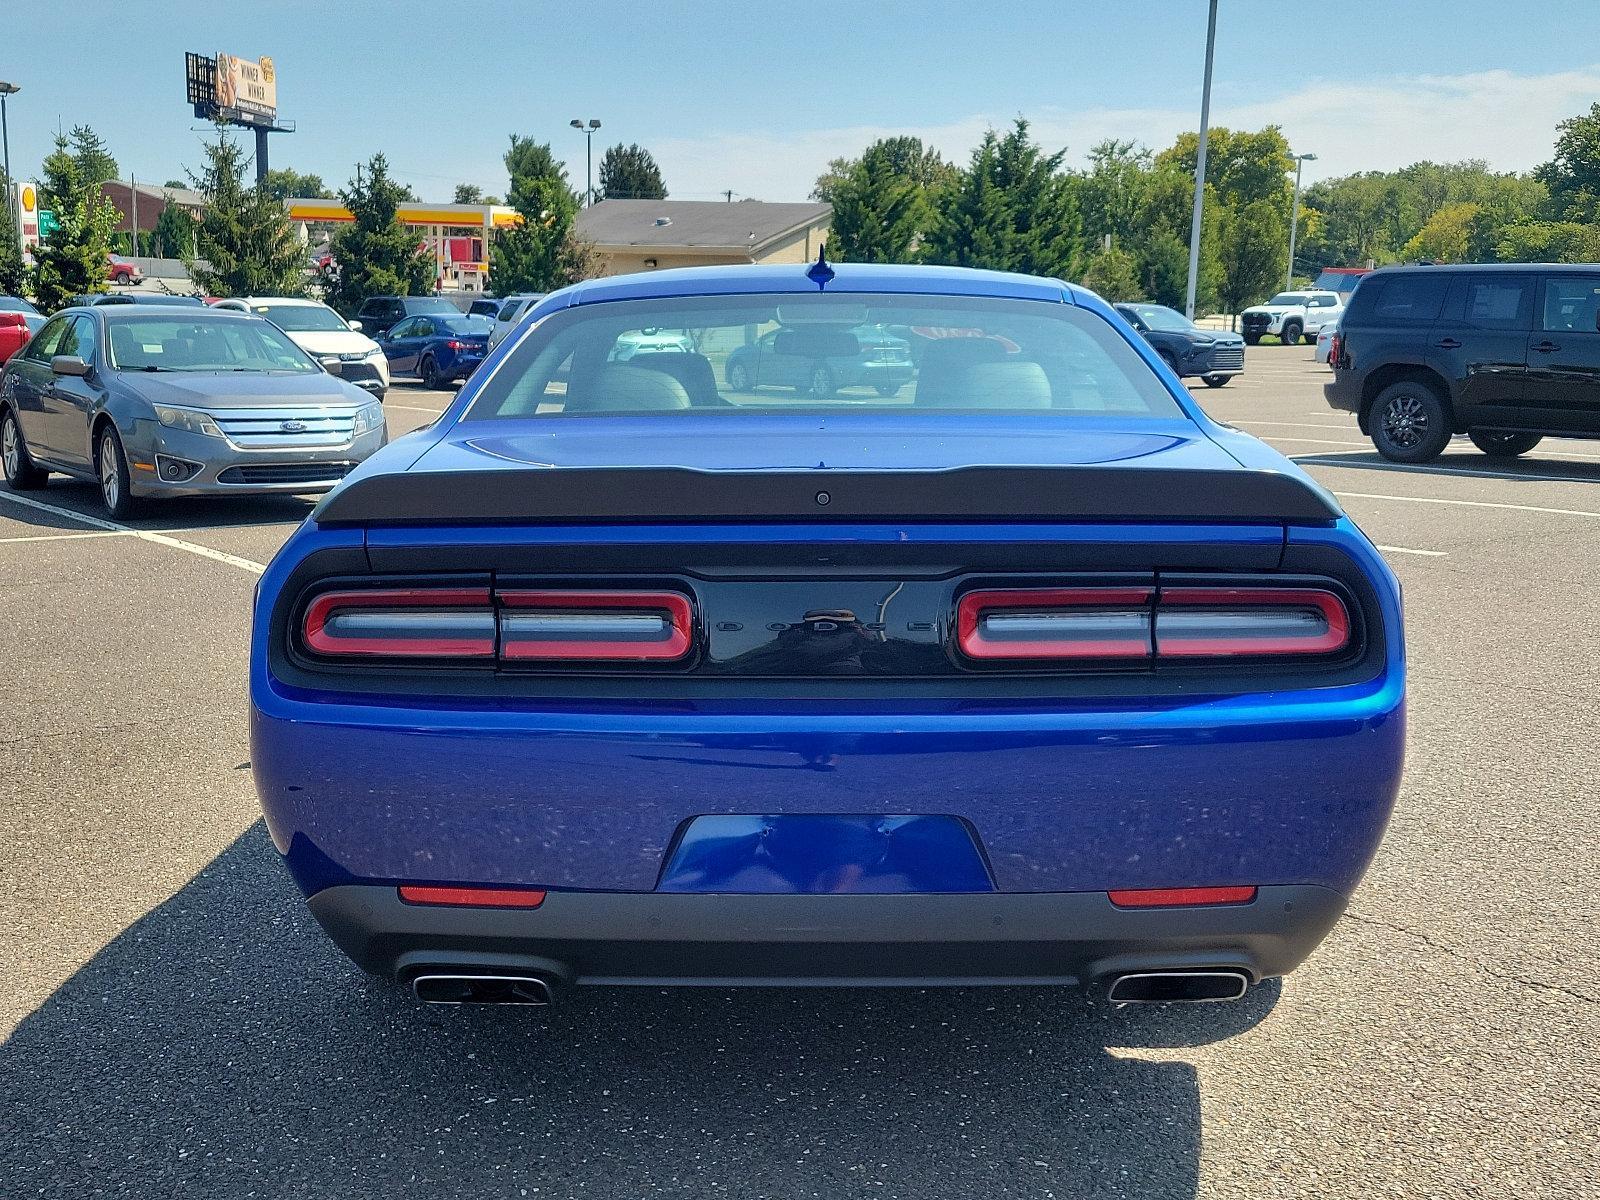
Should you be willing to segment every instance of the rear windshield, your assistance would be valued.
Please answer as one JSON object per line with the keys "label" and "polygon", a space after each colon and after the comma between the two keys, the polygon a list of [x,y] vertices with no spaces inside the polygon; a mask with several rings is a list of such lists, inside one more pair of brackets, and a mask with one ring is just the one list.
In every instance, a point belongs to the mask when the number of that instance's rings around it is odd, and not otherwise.
{"label": "rear windshield", "polygon": [[1072,412],[1167,419],[1184,417],[1183,411],[1139,356],[1103,318],[1069,305],[1036,301],[817,293],[620,301],[573,307],[543,320],[486,382],[464,420],[685,411],[898,411],[955,410]]}
{"label": "rear windshield", "polygon": [[481,316],[458,316],[434,319],[435,332],[466,336],[485,335],[492,329],[492,323],[488,318]]}
{"label": "rear windshield", "polygon": [[404,311],[411,315],[443,313],[459,313],[460,311],[451,301],[441,298],[424,298],[420,299],[407,299],[403,301]]}
{"label": "rear windshield", "polygon": [[151,313],[147,316],[108,320],[110,360],[112,367],[126,371],[250,372],[312,373],[322,369],[273,325],[264,320]]}
{"label": "rear windshield", "polygon": [[348,327],[342,319],[330,309],[322,305],[305,304],[301,305],[252,305],[251,311],[265,318],[281,329],[290,332],[319,332],[326,331],[341,332],[348,331]]}

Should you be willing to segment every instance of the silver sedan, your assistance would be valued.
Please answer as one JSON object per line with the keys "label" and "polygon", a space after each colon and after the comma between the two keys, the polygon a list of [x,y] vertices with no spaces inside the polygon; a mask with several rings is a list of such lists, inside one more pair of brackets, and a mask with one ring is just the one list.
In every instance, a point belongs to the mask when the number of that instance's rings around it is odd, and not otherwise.
{"label": "silver sedan", "polygon": [[252,315],[194,309],[98,306],[65,310],[53,316],[0,373],[0,451],[6,480],[14,489],[40,488],[51,470],[97,483],[105,506],[113,516],[127,516],[145,497],[326,491],[387,440],[383,407],[360,389],[337,378],[338,361],[317,362],[270,322]]}

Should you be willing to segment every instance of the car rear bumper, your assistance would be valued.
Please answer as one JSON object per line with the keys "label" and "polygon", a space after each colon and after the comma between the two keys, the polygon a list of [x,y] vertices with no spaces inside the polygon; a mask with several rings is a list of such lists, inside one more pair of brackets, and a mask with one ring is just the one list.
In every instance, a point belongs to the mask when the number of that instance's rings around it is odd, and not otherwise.
{"label": "car rear bumper", "polygon": [[1361,399],[1359,381],[1352,372],[1341,372],[1335,369],[1334,378],[1323,385],[1324,397],[1330,408],[1341,411],[1359,412]]}
{"label": "car rear bumper", "polygon": [[1189,908],[1118,909],[1104,893],[851,895],[766,895],[552,892],[534,909],[472,908],[409,904],[391,886],[347,885],[325,889],[310,900],[311,910],[335,942],[362,968],[402,980],[437,970],[520,973],[580,984],[807,985],[1048,984],[1091,986],[1127,972],[1218,969],[1243,971],[1253,981],[1287,973],[1304,960],[1339,920],[1347,899],[1337,891],[1315,886],[1264,886],[1252,903]]}

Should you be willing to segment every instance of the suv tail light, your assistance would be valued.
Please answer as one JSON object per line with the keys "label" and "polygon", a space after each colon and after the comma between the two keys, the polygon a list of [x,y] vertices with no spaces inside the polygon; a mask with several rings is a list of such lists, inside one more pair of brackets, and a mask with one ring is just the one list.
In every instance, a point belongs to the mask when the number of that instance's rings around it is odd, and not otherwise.
{"label": "suv tail light", "polygon": [[1110,660],[1125,661],[1282,656],[1327,656],[1349,648],[1353,629],[1346,603],[1333,591],[1298,587],[1219,587],[1014,589],[968,592],[957,605],[957,643],[963,655],[973,660]]}
{"label": "suv tail light", "polygon": [[1338,366],[1342,344],[1342,339],[1340,334],[1336,332],[1331,336],[1329,346],[1329,355],[1328,360],[1330,365]]}
{"label": "suv tail light", "polygon": [[541,663],[672,663],[688,658],[694,644],[693,611],[689,597],[676,592],[645,590],[539,590],[420,586],[335,590],[316,594],[305,608],[299,636],[304,647],[317,656]]}

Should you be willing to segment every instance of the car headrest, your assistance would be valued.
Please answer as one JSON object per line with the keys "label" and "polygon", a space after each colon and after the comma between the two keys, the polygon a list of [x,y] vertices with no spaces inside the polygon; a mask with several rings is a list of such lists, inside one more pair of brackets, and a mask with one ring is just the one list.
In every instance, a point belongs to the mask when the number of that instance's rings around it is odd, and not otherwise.
{"label": "car headrest", "polygon": [[958,372],[949,391],[940,392],[931,402],[919,393],[918,402],[927,407],[973,409],[1047,409],[1052,407],[1052,388],[1044,369],[1035,361],[1018,360],[975,363]]}
{"label": "car headrest", "polygon": [[144,360],[140,344],[131,329],[122,324],[112,324],[109,331],[110,341],[115,358],[120,365]]}
{"label": "car headrest", "polygon": [[722,406],[726,403],[717,391],[714,372],[710,360],[700,353],[668,352],[645,352],[636,354],[630,359],[628,365],[636,368],[661,372],[675,379],[683,386],[693,407]]}
{"label": "car headrest", "polygon": [[937,407],[958,406],[955,398],[957,383],[962,372],[973,364],[1003,360],[1007,353],[1006,347],[994,339],[977,337],[952,337],[933,340],[923,348],[918,373],[914,402],[920,406]]}
{"label": "car headrest", "polygon": [[690,401],[683,385],[671,376],[659,371],[618,364],[604,366],[594,377],[592,384],[578,398],[578,404],[569,403],[565,410],[570,412],[631,411],[663,411],[689,408]]}

